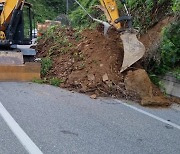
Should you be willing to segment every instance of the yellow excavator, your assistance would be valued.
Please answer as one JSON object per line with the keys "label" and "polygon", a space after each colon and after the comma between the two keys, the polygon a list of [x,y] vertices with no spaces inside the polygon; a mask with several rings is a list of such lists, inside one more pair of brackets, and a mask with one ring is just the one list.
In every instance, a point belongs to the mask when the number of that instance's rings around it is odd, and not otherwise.
{"label": "yellow excavator", "polygon": [[[84,7],[80,4],[78,0],[75,0],[76,3],[83,9],[85,13],[87,13],[90,18],[95,21],[103,24],[104,26],[104,34],[106,35],[109,28],[109,27],[113,26],[114,27],[120,32],[120,36],[123,43],[124,51],[124,57],[120,71],[121,73],[133,64],[142,58],[145,52],[145,48],[143,44],[137,39],[137,30],[134,29],[132,25],[132,18],[127,8],[125,0],[120,0],[125,9],[126,13],[126,15],[122,16],[119,15],[118,7],[117,6],[116,0],[99,0],[101,5],[98,5],[98,9],[99,7],[104,13],[108,22],[97,19],[91,16]],[[126,26],[121,26],[124,25]]]}
{"label": "yellow excavator", "polygon": [[31,9],[32,5],[28,3],[23,0],[0,0],[0,81],[29,81],[35,79],[39,79],[40,77],[40,64],[33,61],[36,54],[36,50],[28,48],[27,45],[30,45],[32,42],[33,14]]}

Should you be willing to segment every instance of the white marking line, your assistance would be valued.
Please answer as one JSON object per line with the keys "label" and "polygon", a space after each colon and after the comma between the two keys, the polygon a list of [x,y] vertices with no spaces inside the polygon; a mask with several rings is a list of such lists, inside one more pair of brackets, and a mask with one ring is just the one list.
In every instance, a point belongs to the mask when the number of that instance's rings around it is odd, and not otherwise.
{"label": "white marking line", "polygon": [[125,106],[130,108],[143,114],[155,119],[169,125],[174,126],[172,127],[176,128],[180,130],[180,126],[174,123],[170,122],[166,120],[156,116],[150,113],[145,111],[133,106],[122,102],[123,101],[116,100],[115,101],[124,105]]}
{"label": "white marking line", "polygon": [[2,104],[0,101],[0,114],[4,120],[11,130],[13,132],[20,142],[24,147],[27,151],[28,152],[31,154],[43,154],[42,152],[29,137],[18,124],[8,112]]}

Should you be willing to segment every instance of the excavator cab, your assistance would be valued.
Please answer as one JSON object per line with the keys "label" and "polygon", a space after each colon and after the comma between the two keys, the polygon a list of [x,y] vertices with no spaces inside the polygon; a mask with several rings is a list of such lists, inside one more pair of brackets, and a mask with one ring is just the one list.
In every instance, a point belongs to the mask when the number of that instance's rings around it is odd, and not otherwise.
{"label": "excavator cab", "polygon": [[0,0],[0,81],[30,81],[34,79],[39,79],[40,77],[40,64],[35,62],[34,61],[36,53],[37,52],[33,49],[29,48],[29,47],[32,43],[33,16],[32,11],[32,5],[28,3],[23,0]]}
{"label": "excavator cab", "polygon": [[13,44],[24,45],[31,45],[32,43],[32,15],[31,4],[27,3],[26,2],[22,11],[22,14],[19,16],[21,16],[16,30],[14,30],[14,36],[11,41],[12,41]]}
{"label": "excavator cab", "polygon": [[[3,46],[11,47],[11,45],[30,45],[32,42],[32,15],[31,4],[27,3],[24,3],[23,10],[19,9],[14,10],[12,13],[12,17],[9,19],[8,20],[8,24],[6,21],[3,25],[2,23],[0,29],[3,34],[4,31],[5,36],[3,40],[5,41],[1,41],[0,40],[0,45]],[[6,3],[1,3],[0,6],[1,19],[3,15],[5,10],[5,9],[3,10],[4,7]],[[0,39],[2,40],[2,38]]]}

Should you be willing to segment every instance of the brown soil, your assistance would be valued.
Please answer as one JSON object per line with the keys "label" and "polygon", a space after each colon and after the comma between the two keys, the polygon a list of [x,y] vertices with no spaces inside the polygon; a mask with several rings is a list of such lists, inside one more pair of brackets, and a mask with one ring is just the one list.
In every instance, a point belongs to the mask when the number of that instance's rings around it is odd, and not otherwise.
{"label": "brown soil", "polygon": [[[45,37],[39,41],[37,46],[38,52],[38,57],[45,57],[48,55],[50,55],[53,61],[53,67],[46,76],[46,78],[56,77],[64,81],[59,87],[65,88],[83,93],[89,94],[94,99],[99,96],[109,96],[119,98],[127,99],[139,102],[141,102],[146,96],[143,92],[143,96],[135,90],[131,90],[126,86],[125,82],[125,78],[128,76],[129,72],[134,72],[140,68],[142,68],[141,64],[136,63],[131,69],[124,72],[125,73],[120,73],[120,70],[123,58],[123,46],[119,35],[115,30],[111,30],[106,38],[100,30],[86,30],[81,33],[82,37],[78,42],[77,39],[76,32],[71,29],[65,29],[59,28],[54,35],[62,38],[65,36],[72,45],[71,48],[64,44],[57,44],[51,37],[49,38]],[[152,98],[153,97],[159,96],[158,101],[155,99],[153,99],[153,103],[148,103],[151,105],[165,105],[159,102],[164,102],[164,97],[160,91],[150,82],[149,78],[145,75],[145,81],[149,81],[144,83],[140,82],[141,80],[141,70],[137,76],[129,75],[130,81],[135,82],[134,84],[136,88],[140,88],[139,83],[143,83],[142,87],[151,87],[150,92],[148,88],[147,90],[148,94],[146,95]],[[147,39],[146,37],[142,39],[142,42]],[[150,102],[148,98],[146,98],[146,102]],[[167,106],[167,101],[165,101],[165,102]]]}

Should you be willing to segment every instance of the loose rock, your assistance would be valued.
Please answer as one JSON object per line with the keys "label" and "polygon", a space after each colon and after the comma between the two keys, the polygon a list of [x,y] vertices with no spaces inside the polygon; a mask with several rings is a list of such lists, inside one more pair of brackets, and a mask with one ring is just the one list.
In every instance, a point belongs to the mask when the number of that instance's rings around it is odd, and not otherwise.
{"label": "loose rock", "polygon": [[110,80],[109,79],[107,74],[108,73],[104,74],[102,78],[103,80],[103,82]]}
{"label": "loose rock", "polygon": [[129,71],[125,79],[125,86],[127,90],[136,92],[136,93],[140,95],[140,97],[151,97],[153,96],[152,89],[152,84],[148,76],[148,75],[145,70],[141,69],[134,71]]}
{"label": "loose rock", "polygon": [[94,94],[89,97],[92,99],[96,99],[98,97],[96,96],[98,95]]}
{"label": "loose rock", "polygon": [[169,100],[165,98],[160,96],[155,96],[157,97],[144,97],[141,102],[141,105],[146,106],[169,106],[170,105],[170,101]]}

